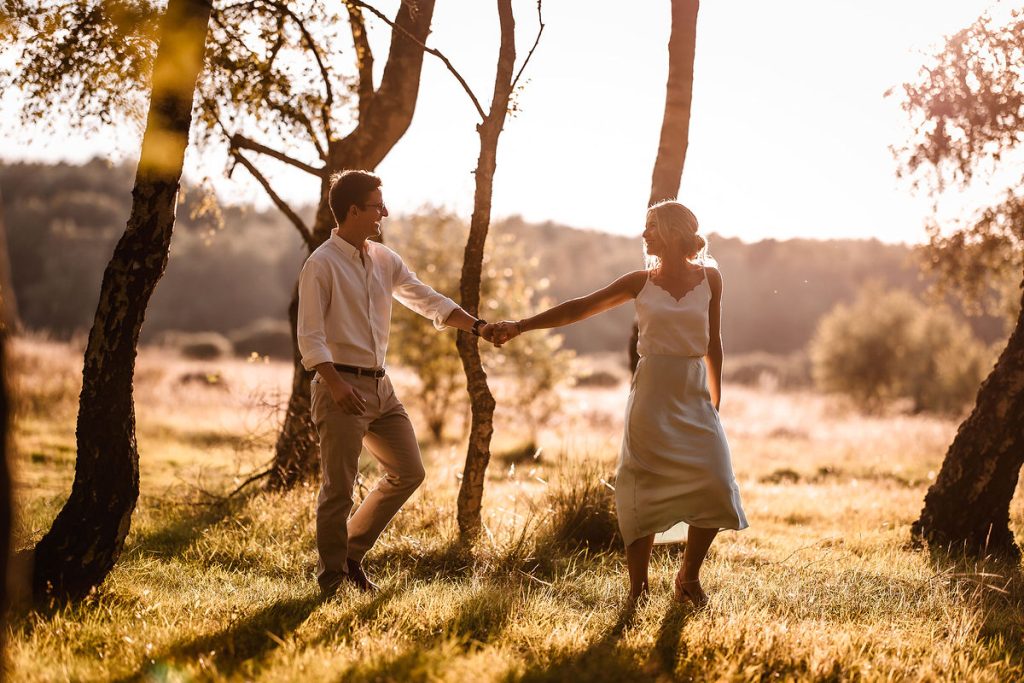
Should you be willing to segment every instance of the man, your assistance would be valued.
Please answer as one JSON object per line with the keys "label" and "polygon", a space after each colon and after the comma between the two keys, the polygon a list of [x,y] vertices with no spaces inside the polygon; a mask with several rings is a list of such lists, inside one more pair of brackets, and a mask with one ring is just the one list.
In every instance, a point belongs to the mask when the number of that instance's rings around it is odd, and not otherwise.
{"label": "man", "polygon": [[[380,234],[381,220],[389,215],[383,199],[380,178],[364,171],[350,170],[334,175],[329,193],[329,204],[337,224],[329,239],[309,256],[299,278],[298,343],[305,369],[317,371],[311,387],[311,411],[320,441],[322,480],[317,507],[318,582],[323,596],[331,596],[345,580],[368,592],[378,589],[362,570],[361,560],[396,513],[425,477],[414,429],[384,369],[389,332],[392,298],[432,321],[438,330],[450,326],[491,339],[491,329],[486,322],[472,317],[451,300],[419,281],[394,250],[368,239]],[[375,456],[385,473],[351,517],[353,485],[358,472],[358,458],[363,444]]]}

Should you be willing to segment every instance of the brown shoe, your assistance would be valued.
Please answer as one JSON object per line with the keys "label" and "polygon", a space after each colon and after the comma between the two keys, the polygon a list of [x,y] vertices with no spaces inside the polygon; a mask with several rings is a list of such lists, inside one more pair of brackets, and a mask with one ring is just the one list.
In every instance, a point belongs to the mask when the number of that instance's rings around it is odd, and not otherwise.
{"label": "brown shoe", "polygon": [[347,559],[347,566],[348,572],[346,578],[353,583],[360,590],[364,592],[374,593],[380,591],[379,586],[372,582],[367,576],[363,570],[360,563],[351,559]]}
{"label": "brown shoe", "polygon": [[338,590],[345,578],[343,573],[339,572],[336,574],[330,574],[318,578],[321,599],[330,599]]}

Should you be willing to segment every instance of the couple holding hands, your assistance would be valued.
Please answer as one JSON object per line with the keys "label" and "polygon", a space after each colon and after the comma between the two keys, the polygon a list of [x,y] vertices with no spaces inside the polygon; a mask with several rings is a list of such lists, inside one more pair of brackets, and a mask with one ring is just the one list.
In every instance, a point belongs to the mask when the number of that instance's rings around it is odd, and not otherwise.
{"label": "couple holding hands", "polygon": [[[328,200],[337,223],[328,240],[308,257],[299,279],[298,342],[304,368],[317,371],[311,383],[311,412],[320,442],[322,481],[317,504],[318,581],[322,594],[329,597],[346,581],[367,592],[378,589],[362,568],[362,559],[425,475],[413,426],[384,369],[393,299],[431,320],[439,331],[450,325],[500,345],[531,330],[564,326],[633,300],[639,325],[639,362],[632,380],[615,488],[618,523],[625,543],[631,599],[640,598],[648,590],[648,568],[656,534],[683,522],[688,525],[686,546],[674,584],[674,598],[700,607],[708,602],[698,576],[709,547],[720,529],[743,529],[747,526],[732,468],[728,444],[719,417],[723,352],[720,332],[722,277],[717,268],[707,265],[706,246],[693,213],[679,202],[663,202],[649,208],[643,236],[647,268],[625,274],[601,290],[560,304],[524,320],[489,323],[475,318],[419,280],[392,249],[368,239],[380,234],[380,223],[388,214],[377,175],[351,169],[333,177]],[[384,473],[354,512],[352,495],[363,445],[379,461]]]}

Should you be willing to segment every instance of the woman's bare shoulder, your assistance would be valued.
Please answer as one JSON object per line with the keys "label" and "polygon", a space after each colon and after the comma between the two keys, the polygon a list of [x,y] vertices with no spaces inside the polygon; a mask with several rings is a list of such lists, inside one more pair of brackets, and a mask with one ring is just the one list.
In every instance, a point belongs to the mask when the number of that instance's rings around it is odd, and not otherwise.
{"label": "woman's bare shoulder", "polygon": [[722,290],[723,282],[723,278],[720,269],[716,266],[706,266],[705,269],[706,276],[708,280],[709,285],[714,292],[719,292]]}
{"label": "woman's bare shoulder", "polygon": [[617,281],[618,284],[622,285],[624,289],[628,291],[635,297],[637,296],[647,281],[650,273],[645,269],[630,272],[620,277]]}

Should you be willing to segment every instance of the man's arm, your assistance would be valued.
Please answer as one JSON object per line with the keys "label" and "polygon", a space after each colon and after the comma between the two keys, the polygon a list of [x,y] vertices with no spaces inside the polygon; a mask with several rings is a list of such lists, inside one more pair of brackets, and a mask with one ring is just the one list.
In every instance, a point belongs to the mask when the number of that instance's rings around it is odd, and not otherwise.
{"label": "man's arm", "polygon": [[[439,331],[444,329],[455,311],[460,308],[453,300],[439,293],[418,279],[415,274],[406,266],[397,253],[390,252],[393,262],[392,294],[401,304],[420,315],[431,320]],[[452,322],[456,322],[461,319],[456,317]]]}

